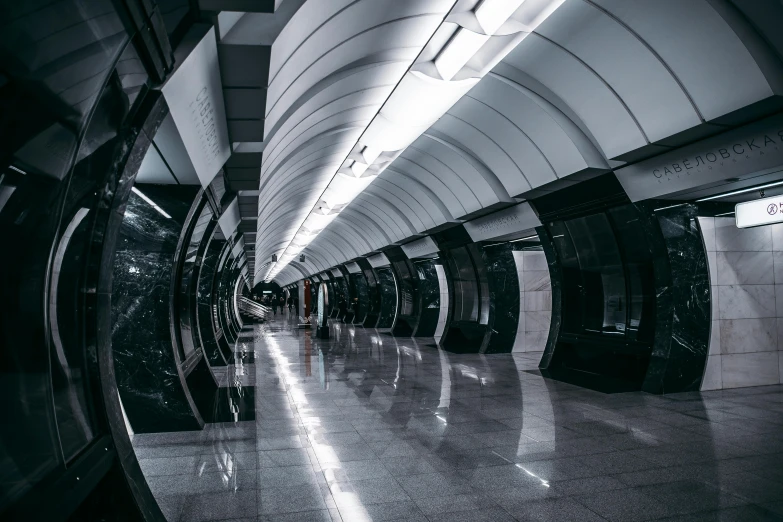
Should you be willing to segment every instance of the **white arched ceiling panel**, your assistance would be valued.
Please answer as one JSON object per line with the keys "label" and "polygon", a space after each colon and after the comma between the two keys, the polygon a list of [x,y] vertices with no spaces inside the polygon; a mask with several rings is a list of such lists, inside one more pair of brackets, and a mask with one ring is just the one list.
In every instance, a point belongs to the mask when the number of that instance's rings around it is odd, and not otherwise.
{"label": "white arched ceiling panel", "polygon": [[701,123],[701,119],[694,106],[660,58],[646,46],[644,42],[620,21],[593,4],[580,0],[567,2],[543,24],[537,29],[539,33],[560,45],[594,70],[621,98],[633,114],[651,142],[655,142]]}
{"label": "white arched ceiling panel", "polygon": [[448,222],[455,222],[455,220],[442,200],[432,189],[406,174],[395,169],[389,168],[390,173],[381,177],[378,181],[383,181],[395,186],[404,191],[419,202],[431,216],[436,226]]}
{"label": "white arched ceiling panel", "polygon": [[[443,19],[443,14],[454,3],[450,0],[397,0],[393,3],[367,0],[353,4],[327,21],[309,36],[282,66],[278,74],[270,81],[267,97],[267,122],[274,127],[278,118],[301,96],[314,85],[334,71],[367,55],[394,48],[410,48],[412,61]],[[303,9],[313,3],[308,2]]]}
{"label": "white arched ceiling panel", "polygon": [[738,36],[707,0],[655,0],[592,0],[596,4],[605,9],[635,32],[659,55],[684,86],[705,119],[709,121],[774,95],[772,85],[780,86],[780,76],[783,72],[777,70],[777,77],[767,79],[750,53]]}
{"label": "white arched ceiling panel", "polygon": [[373,185],[382,188],[396,197],[405,202],[406,206],[416,215],[420,218],[425,228],[422,230],[428,230],[447,221],[446,215],[440,212],[441,208],[427,197],[426,193],[418,189],[418,183],[408,182],[409,187],[404,187],[399,184],[400,180],[400,176],[396,176],[397,185],[394,181],[395,176],[382,176],[373,183]]}
{"label": "white arched ceiling panel", "polygon": [[648,142],[634,118],[622,101],[596,73],[569,53],[548,40],[532,33],[504,59],[504,63],[523,71],[544,85],[567,104],[590,129],[593,135],[597,140],[605,156],[612,158],[645,146]]}
{"label": "white arched ceiling panel", "polygon": [[494,174],[487,167],[459,145],[448,139],[445,134],[440,133],[437,124],[431,129],[420,137],[414,144],[421,151],[429,154],[458,176],[466,183],[477,200],[479,204],[478,210],[501,203],[513,202],[505,189]]}
{"label": "white arched ceiling panel", "polygon": [[[367,194],[379,199],[396,208],[400,214],[404,215],[418,234],[434,226],[428,218],[426,212],[411,200],[410,202],[402,199],[394,192],[388,190],[380,180],[376,180],[366,191]],[[411,204],[415,205],[412,208]],[[425,223],[424,219],[428,220]]]}
{"label": "white arched ceiling panel", "polygon": [[265,153],[269,156],[264,168],[270,168],[277,164],[278,158],[293,139],[306,129],[312,126],[311,120],[320,121],[320,113],[325,110],[332,114],[351,108],[382,104],[408,66],[406,61],[390,61],[355,67],[341,74],[334,74],[335,81],[326,81],[311,93],[304,97],[301,104],[284,118],[277,129],[271,129],[267,134]]}
{"label": "white arched ceiling panel", "polygon": [[394,177],[401,176],[414,181],[431,190],[445,206],[449,214],[454,218],[469,213],[462,204],[457,193],[461,191],[470,194],[469,190],[462,180],[453,173],[448,177],[442,177],[427,168],[424,163],[430,161],[427,156],[411,146],[390,165],[386,170],[394,173]]}
{"label": "white arched ceiling panel", "polygon": [[372,207],[376,211],[375,214],[384,217],[387,221],[387,223],[391,223],[397,227],[400,233],[399,240],[403,240],[418,233],[416,228],[407,215],[384,199],[366,190],[355,199],[362,201],[364,208]]}
{"label": "white arched ceiling panel", "polygon": [[370,244],[366,233],[359,233],[348,220],[341,220],[334,223],[334,228],[341,237],[345,237],[348,242],[355,246],[353,249],[356,253],[353,257],[366,254],[376,248]]}
{"label": "white arched ceiling panel", "polygon": [[358,233],[362,233],[370,244],[371,250],[375,250],[393,242],[386,232],[376,221],[373,217],[360,213],[356,207],[350,206],[334,221],[343,221],[350,225]]}
{"label": "white arched ceiling panel", "polygon": [[351,206],[356,206],[359,211],[370,216],[384,228],[390,238],[392,243],[399,242],[416,232],[410,229],[406,225],[389,213],[387,209],[380,207],[372,201],[368,202],[362,194],[353,201]]}
{"label": "white arched ceiling panel", "polygon": [[[575,123],[553,105],[540,96],[510,79],[490,74],[475,88],[468,95],[484,103],[509,120],[546,158],[559,179],[587,169],[609,169],[606,161],[590,140]],[[528,167],[524,156],[520,156],[519,143],[525,140],[515,141],[511,147],[504,138],[496,138],[503,141],[503,147],[524,168],[523,172],[533,187],[539,186],[547,177],[536,177],[537,171]]]}
{"label": "white arched ceiling panel", "polygon": [[[265,148],[261,169],[258,230],[256,252],[261,258],[277,254],[288,263],[296,249],[291,241],[354,146],[453,5],[456,0],[363,0],[350,2],[345,0],[308,0],[294,15],[273,44],[267,97],[265,127]],[[286,213],[285,224],[269,226],[277,221],[281,213]]]}
{"label": "white arched ceiling panel", "polygon": [[[555,173],[546,159],[526,137],[504,117],[467,95],[459,102],[432,128],[452,137],[478,157],[499,179],[509,194],[516,195],[527,191],[534,187],[528,180],[522,169],[523,163],[533,179],[540,180],[542,184],[556,179]],[[510,153],[515,149],[521,158],[513,158]]]}

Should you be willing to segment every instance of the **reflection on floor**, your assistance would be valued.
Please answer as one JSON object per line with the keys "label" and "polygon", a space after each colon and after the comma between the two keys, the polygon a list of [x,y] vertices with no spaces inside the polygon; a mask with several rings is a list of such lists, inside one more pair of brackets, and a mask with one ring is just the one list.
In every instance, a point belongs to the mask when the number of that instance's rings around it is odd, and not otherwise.
{"label": "reflection on floor", "polygon": [[136,436],[134,444],[146,477],[169,521],[213,520],[350,521],[380,520],[479,521],[532,520],[783,520],[783,386],[657,396],[637,392],[608,395],[543,378],[524,371],[536,368],[540,354],[455,355],[427,346],[432,340],[397,339],[369,330],[334,324],[331,339],[321,342],[280,315],[275,322],[254,326],[255,363],[243,366],[255,379],[256,421],[211,425],[206,431]]}

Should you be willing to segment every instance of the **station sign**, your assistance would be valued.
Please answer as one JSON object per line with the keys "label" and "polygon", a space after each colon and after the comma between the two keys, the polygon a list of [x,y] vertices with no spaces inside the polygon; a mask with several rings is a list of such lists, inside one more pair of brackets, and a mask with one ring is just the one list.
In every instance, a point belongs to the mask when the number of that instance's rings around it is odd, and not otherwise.
{"label": "station sign", "polygon": [[735,206],[735,220],[737,228],[748,228],[777,223],[783,222],[783,195],[746,202],[740,203]]}

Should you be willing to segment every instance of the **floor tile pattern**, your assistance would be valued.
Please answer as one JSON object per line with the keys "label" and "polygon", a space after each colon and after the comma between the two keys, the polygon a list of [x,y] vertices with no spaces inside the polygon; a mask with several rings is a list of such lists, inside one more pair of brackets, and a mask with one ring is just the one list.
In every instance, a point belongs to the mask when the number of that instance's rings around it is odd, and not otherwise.
{"label": "floor tile pattern", "polygon": [[248,327],[243,333],[243,351],[254,351],[253,363],[241,365],[242,382],[255,384],[256,421],[207,425],[205,431],[135,435],[133,443],[147,480],[169,521],[450,521],[639,521],[643,520],[748,521],[783,520],[783,385],[663,396],[640,393],[604,394],[549,380],[525,371],[536,368],[541,353],[494,355],[454,355],[429,346],[433,340],[397,339],[377,331],[334,324],[331,340],[317,340],[291,320],[278,317],[270,323]]}

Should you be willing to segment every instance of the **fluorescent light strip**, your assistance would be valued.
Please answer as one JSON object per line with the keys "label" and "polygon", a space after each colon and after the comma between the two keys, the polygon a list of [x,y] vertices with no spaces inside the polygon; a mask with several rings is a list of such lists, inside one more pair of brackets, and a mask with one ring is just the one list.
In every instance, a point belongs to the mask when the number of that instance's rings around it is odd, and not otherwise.
{"label": "fluorescent light strip", "polygon": [[28,174],[24,171],[11,165],[9,165],[8,168],[24,175],[26,175]]}
{"label": "fluorescent light strip", "polygon": [[509,241],[510,242],[516,242],[534,239],[539,239],[539,236],[537,235],[534,235],[530,236],[522,238]]}
{"label": "fluorescent light strip", "polygon": [[[444,114],[480,79],[481,73],[474,70],[475,77],[457,81],[451,81],[467,64],[522,4],[525,0],[483,0],[473,12],[477,19],[483,33],[475,32],[460,26],[440,51],[433,62],[438,75],[432,76],[409,68],[366,128],[349,154],[360,153],[361,161],[346,160],[327,186],[316,204],[324,200],[329,208],[337,210],[329,214],[331,218],[319,228],[319,232],[366,187],[355,186],[358,190],[354,193],[346,194],[344,187],[340,187],[338,176],[354,174],[355,180],[366,179],[368,183],[381,172],[392,158],[388,158],[372,172],[372,179],[360,178],[383,152],[400,153],[422,134],[424,128],[428,127]],[[293,237],[285,247],[277,263],[272,263],[262,279],[266,282],[273,280],[294,256],[287,253],[293,242]],[[562,4],[564,0],[545,0],[531,29],[536,27]],[[499,60],[512,49],[506,45],[494,59]],[[343,199],[333,203],[335,193],[343,195]],[[317,234],[313,234],[299,251],[303,250]],[[314,206],[305,221],[317,212]],[[417,64],[418,56],[410,66]],[[433,34],[443,27],[443,22]],[[338,186],[331,187],[337,179]],[[357,151],[359,145],[365,146]]]}
{"label": "fluorescent light strip", "polygon": [[156,204],[148,197],[136,188],[136,187],[132,187],[132,191],[156,210],[166,218],[169,219],[172,217],[168,214],[160,207]]}
{"label": "fluorescent light strip", "polygon": [[736,213],[733,210],[732,212],[728,212],[719,214],[717,214],[713,217],[717,217],[733,215]]}
{"label": "fluorescent light strip", "polygon": [[687,203],[680,203],[682,204],[677,204],[659,208],[654,209],[653,212],[656,212],[662,210],[674,208],[682,206],[687,205]]}
{"label": "fluorescent light strip", "polygon": [[775,182],[763,185],[738,190],[717,195],[699,199],[696,200],[696,202],[702,202],[731,196],[760,190],[765,188],[769,188],[777,186],[783,185],[783,181]]}

